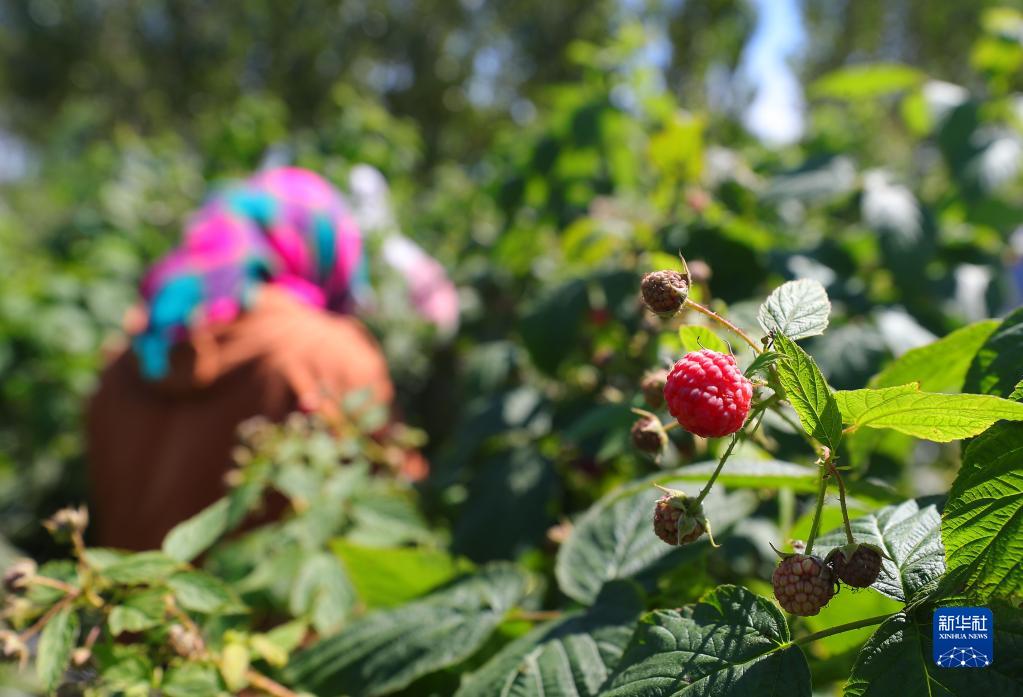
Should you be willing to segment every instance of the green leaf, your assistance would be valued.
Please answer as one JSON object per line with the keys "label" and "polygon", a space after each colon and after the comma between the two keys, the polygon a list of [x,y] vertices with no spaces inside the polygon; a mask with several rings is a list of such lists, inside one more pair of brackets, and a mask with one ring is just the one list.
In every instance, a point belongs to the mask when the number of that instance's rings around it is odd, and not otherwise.
{"label": "green leaf", "polygon": [[[918,499],[883,508],[875,513],[850,521],[855,541],[877,545],[891,559],[883,559],[882,571],[872,588],[889,597],[904,602],[910,600],[931,581],[942,575],[945,570],[944,553],[940,536],[941,517],[935,503],[928,499]],[[839,528],[819,538],[815,544],[814,552],[823,558],[830,549],[847,544],[844,532]]]}
{"label": "green leaf", "polygon": [[580,279],[575,279],[563,285],[550,289],[532,305],[520,322],[520,331],[525,345],[534,364],[542,371],[553,374],[576,346],[584,315],[588,307],[588,302],[585,282]]}
{"label": "green leaf", "polygon": [[966,447],[960,472],[953,485],[943,513],[942,532],[949,572],[965,584],[964,592],[969,596],[985,601],[993,597],[1019,600],[1023,594],[1023,468],[1023,426],[1016,424],[998,424],[976,438]]}
{"label": "green leaf", "polygon": [[791,637],[784,617],[772,603],[741,587],[724,585],[709,593],[698,604],[677,610],[656,610],[644,616],[601,697],[687,697],[784,695],[788,697],[809,697],[811,690],[810,672],[805,657],[799,647],[789,644]]}
{"label": "green leaf", "polygon": [[607,585],[594,605],[584,612],[569,613],[557,620],[541,625],[506,646],[480,669],[464,680],[455,697],[548,697],[552,695],[576,695],[580,697],[595,696],[619,660],[632,634],[635,623],[643,608],[637,588],[629,582],[619,581]]}
{"label": "green leaf", "polygon": [[468,561],[453,557],[443,551],[424,548],[397,548],[387,549],[366,547],[353,544],[345,540],[336,540],[330,545],[333,552],[340,558],[360,601],[369,608],[391,607],[410,601],[457,577],[473,570],[473,565]]}
{"label": "green leaf", "polygon": [[248,647],[240,643],[229,643],[222,649],[219,667],[226,687],[233,693],[239,693],[248,683],[246,676],[250,663],[250,655]]}
{"label": "green leaf", "polygon": [[973,392],[998,396],[1008,396],[1023,377],[1023,308],[1019,308],[1007,316],[977,352],[967,374],[963,390],[967,392]]}
{"label": "green leaf", "polygon": [[915,68],[895,63],[873,63],[843,67],[822,76],[810,86],[810,94],[817,98],[828,98],[846,101],[857,101],[876,97],[895,92],[905,91],[923,82],[926,78],[925,74]]}
{"label": "green leaf", "polygon": [[870,386],[875,388],[892,387],[914,382],[919,383],[920,389],[932,392],[957,392],[961,390],[969,368],[977,352],[998,326],[998,320],[985,320],[961,328],[930,344],[910,350],[891,363],[870,381]]}
{"label": "green leaf", "polygon": [[424,675],[461,662],[476,652],[502,620],[507,611],[519,602],[529,589],[530,579],[524,572],[508,564],[492,564],[480,572],[426,598],[394,609],[372,613],[346,627],[341,634],[321,641],[296,655],[284,672],[286,682],[318,694],[345,694],[354,697],[370,697],[397,691]]}
{"label": "green leaf", "polygon": [[[653,579],[659,571],[699,557],[710,546],[705,537],[694,544],[671,548],[655,536],[651,523],[654,504],[661,494],[652,483],[683,490],[695,496],[702,486],[680,480],[675,476],[684,473],[683,469],[658,475],[630,483],[611,492],[597,502],[575,522],[572,533],[559,550],[555,569],[559,587],[570,597],[584,604],[593,603],[605,583],[617,579],[634,578],[645,584]],[[712,490],[704,502],[705,515],[710,519],[714,533],[718,536],[732,524],[751,512],[756,505],[755,496],[750,492],[743,491],[725,494],[720,487]]]}
{"label": "green leaf", "polygon": [[346,620],[356,601],[355,593],[339,561],[331,554],[325,552],[310,556],[303,563],[299,571],[290,595],[289,606],[291,613],[296,616],[308,614],[314,626],[319,633],[324,635],[336,632]]}
{"label": "green leaf", "polygon": [[973,670],[957,670],[938,667],[933,659],[931,612],[921,612],[917,618],[900,612],[884,622],[861,649],[845,688],[844,697],[960,697],[964,695],[1023,695],[1023,683],[1020,679],[1023,669],[1019,656],[1023,626],[1020,612],[992,606],[994,613],[994,660],[989,667]]}
{"label": "green leaf", "polygon": [[163,580],[181,566],[179,562],[158,551],[148,551],[128,555],[107,567],[101,574],[111,582],[128,585],[146,583]]}
{"label": "green leaf", "polygon": [[222,498],[188,519],[178,524],[168,533],[163,542],[162,549],[166,555],[176,560],[185,562],[190,561],[207,549],[227,531],[229,523],[230,499]]}
{"label": "green leaf", "polygon": [[945,442],[975,436],[1001,419],[1023,421],[1023,404],[992,396],[969,394],[948,394],[921,392],[915,383],[891,388],[838,391],[835,395],[844,422],[854,429],[865,427],[879,429],[891,429],[914,437],[940,442]]}
{"label": "green leaf", "polygon": [[79,626],[77,611],[72,607],[66,606],[55,614],[46,624],[40,635],[37,649],[36,664],[38,678],[47,692],[52,692],[59,684],[69,664],[71,655],[74,648]]}
{"label": "green leaf", "polygon": [[816,335],[822,334],[828,326],[831,306],[826,290],[817,280],[801,279],[784,283],[773,291],[759,309],[757,318],[765,332],[782,334],[794,340]]}
{"label": "green leaf", "polygon": [[731,353],[729,345],[708,328],[700,326],[687,325],[681,327],[678,332],[683,352],[685,353],[707,349],[727,354]]}
{"label": "green leaf", "polygon": [[782,358],[781,354],[773,351],[764,351],[758,354],[746,369],[744,374],[748,379],[758,373],[762,373],[766,374],[769,367],[774,364]]}
{"label": "green leaf", "polygon": [[299,620],[295,620],[279,626],[264,634],[253,634],[250,639],[250,645],[257,655],[276,667],[283,667],[287,662],[289,654],[300,645],[308,630],[307,622]]}
{"label": "green leaf", "polygon": [[185,609],[203,613],[237,614],[246,612],[246,608],[230,588],[220,579],[202,571],[187,571],[175,574],[168,579],[167,584],[173,592],[179,605]]}
{"label": "green leaf", "polygon": [[795,410],[805,430],[816,439],[835,452],[842,436],[842,417],[833,392],[812,357],[785,335],[777,333],[774,337],[774,347],[785,358],[777,363],[779,378],[786,393],[786,397]]}
{"label": "green leaf", "polygon": [[114,607],[108,617],[108,623],[111,634],[117,636],[124,632],[139,632],[159,625],[164,621],[165,611],[164,596],[166,592],[162,589],[149,589],[129,594],[121,604]]}
{"label": "green leaf", "polygon": [[223,688],[216,667],[209,664],[203,664],[189,661],[176,664],[168,669],[161,685],[160,694],[166,697],[218,697],[222,692]]}

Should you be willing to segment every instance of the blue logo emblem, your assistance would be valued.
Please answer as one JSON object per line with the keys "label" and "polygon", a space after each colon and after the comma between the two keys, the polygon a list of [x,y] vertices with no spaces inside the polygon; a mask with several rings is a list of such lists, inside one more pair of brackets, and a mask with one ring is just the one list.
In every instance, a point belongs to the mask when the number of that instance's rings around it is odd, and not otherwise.
{"label": "blue logo emblem", "polygon": [[934,611],[933,620],[933,658],[937,666],[944,668],[982,668],[990,665],[993,660],[993,614],[989,609],[977,607],[964,607],[962,608],[939,608]]}

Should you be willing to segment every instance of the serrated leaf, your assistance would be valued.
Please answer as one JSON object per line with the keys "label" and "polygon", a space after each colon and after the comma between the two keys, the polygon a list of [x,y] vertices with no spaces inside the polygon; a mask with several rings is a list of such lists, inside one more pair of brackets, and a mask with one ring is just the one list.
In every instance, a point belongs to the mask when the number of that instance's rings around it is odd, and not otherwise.
{"label": "serrated leaf", "polygon": [[328,553],[320,553],[311,556],[304,561],[299,571],[290,595],[289,608],[293,615],[308,615],[317,631],[324,635],[336,632],[347,618],[356,601],[355,593],[339,561]]}
{"label": "serrated leaf", "polygon": [[321,641],[296,655],[285,670],[286,682],[318,694],[346,694],[352,697],[371,697],[399,690],[421,676],[458,663],[472,655],[488,638],[510,608],[519,602],[530,586],[530,578],[523,572],[510,564],[492,564],[479,573],[418,601],[390,610],[372,613],[346,627],[341,634]]}
{"label": "serrated leaf", "polygon": [[844,692],[845,697],[961,697],[965,695],[1023,695],[1023,684],[1019,677],[1023,668],[1019,657],[1023,634],[1023,624],[1018,611],[994,607],[994,660],[990,666],[976,670],[957,670],[938,667],[933,659],[931,613],[920,613],[919,617],[912,617],[900,612],[884,622],[861,649]]}
{"label": "serrated leaf", "polygon": [[108,580],[115,583],[128,585],[154,582],[162,580],[180,568],[181,564],[175,560],[158,551],[148,551],[128,555],[107,567],[102,574]]}
{"label": "serrated leaf", "polygon": [[788,400],[792,405],[806,431],[816,439],[836,453],[842,434],[842,417],[833,392],[812,357],[785,335],[775,334],[774,347],[784,358],[777,363],[778,374]]}
{"label": "serrated leaf", "polygon": [[420,596],[448,581],[473,570],[472,562],[454,557],[440,550],[421,548],[374,548],[352,544],[346,540],[336,540],[331,545],[332,551],[340,558],[360,601],[369,608],[375,608],[396,606]]}
{"label": "serrated leaf", "polygon": [[175,574],[167,580],[168,587],[172,590],[179,605],[185,609],[203,613],[227,613],[231,614],[244,613],[246,609],[234,592],[221,580],[207,573],[200,571],[187,571]]}
{"label": "serrated leaf", "polygon": [[127,596],[120,605],[115,606],[111,611],[108,617],[108,623],[111,634],[116,636],[124,632],[139,632],[157,626],[163,622],[165,613],[164,596],[165,591],[161,589],[147,589]]}
{"label": "serrated leaf", "polygon": [[960,472],[952,486],[943,514],[942,533],[948,568],[964,585],[963,591],[969,596],[985,602],[994,596],[1019,601],[1023,595],[1023,464],[1023,426],[1016,424],[998,424],[976,438],[966,447]]}
{"label": "serrated leaf", "polygon": [[226,498],[222,498],[193,516],[175,526],[164,539],[162,549],[166,555],[176,560],[185,562],[190,561],[207,549],[226,532],[229,524],[230,501]]}
{"label": "serrated leaf", "polygon": [[766,333],[778,333],[795,340],[811,336],[822,334],[828,326],[831,307],[826,291],[819,281],[808,279],[801,279],[784,283],[773,291],[759,309],[757,317],[760,324]]}
{"label": "serrated leaf", "polygon": [[[685,469],[664,473],[628,484],[613,491],[598,501],[576,521],[571,534],[559,550],[555,570],[559,586],[570,597],[585,604],[593,603],[605,583],[617,579],[635,578],[644,584],[651,581],[658,571],[699,557],[709,546],[705,537],[694,544],[671,548],[655,536],[651,523],[654,504],[661,494],[653,486],[654,482],[696,495],[702,486],[675,478]],[[726,494],[718,487],[712,490],[704,502],[705,515],[710,519],[714,533],[718,536],[732,524],[752,511],[755,506],[755,495],[743,491]]]}
{"label": "serrated leaf", "polygon": [[838,391],[835,395],[844,422],[854,429],[865,427],[879,429],[887,428],[912,436],[938,442],[947,442],[977,435],[999,420],[1023,421],[1023,404],[988,395],[962,394],[949,394],[921,392],[915,383],[891,388]]}
{"label": "serrated leaf", "polygon": [[[882,560],[882,570],[872,588],[889,597],[904,602],[910,600],[930,582],[943,574],[945,570],[944,554],[940,534],[941,516],[932,499],[918,499],[883,508],[875,513],[850,521],[855,542],[877,545],[890,558]],[[813,552],[823,558],[831,549],[847,544],[844,532],[840,527],[819,538]]]}
{"label": "serrated leaf", "polygon": [[678,610],[656,610],[644,616],[607,686],[600,694],[604,697],[687,697],[784,695],[788,697],[809,697],[811,690],[810,674],[806,659],[799,647],[789,644],[791,637],[784,617],[772,603],[741,587],[724,585],[709,593],[698,604]]}
{"label": "serrated leaf", "polygon": [[547,697],[557,695],[595,696],[619,660],[633,632],[634,625],[643,607],[636,587],[628,582],[621,581],[608,584],[594,605],[584,612],[569,613],[557,620],[538,626],[524,636],[507,645],[478,671],[465,679],[455,697]]}
{"label": "serrated leaf", "polygon": [[179,663],[170,667],[166,672],[160,687],[161,694],[167,697],[218,697],[221,693],[223,688],[217,670],[214,665],[191,662]]}
{"label": "serrated leaf", "polygon": [[974,392],[998,396],[1008,396],[1023,377],[1023,308],[1019,308],[1008,315],[978,350],[968,370],[963,390],[967,392]]}
{"label": "serrated leaf", "polygon": [[683,351],[687,353],[704,349],[708,349],[727,354],[731,353],[729,345],[709,328],[700,326],[687,325],[680,327],[678,334]]}
{"label": "serrated leaf", "polygon": [[984,320],[959,329],[938,340],[924,346],[910,350],[892,362],[869,382],[873,388],[893,387],[915,382],[919,383],[920,389],[931,392],[957,392],[961,390],[968,370],[977,352],[998,326],[998,320]]}
{"label": "serrated leaf", "polygon": [[71,654],[74,648],[79,626],[79,620],[76,609],[66,606],[58,612],[47,622],[40,635],[36,659],[37,675],[47,692],[53,691],[59,684],[69,664]]}

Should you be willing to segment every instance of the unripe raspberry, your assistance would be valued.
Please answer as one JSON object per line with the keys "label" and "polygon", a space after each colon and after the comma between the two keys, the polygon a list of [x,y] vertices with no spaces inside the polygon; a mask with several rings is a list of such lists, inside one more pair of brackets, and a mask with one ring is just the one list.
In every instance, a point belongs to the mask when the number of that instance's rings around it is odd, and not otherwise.
{"label": "unripe raspberry", "polygon": [[659,420],[650,416],[642,416],[633,425],[630,432],[631,441],[636,449],[642,452],[653,455],[659,455],[667,444],[668,438]]}
{"label": "unripe raspberry", "polygon": [[734,433],[741,428],[749,412],[753,389],[752,384],[742,373],[733,356],[706,349],[688,353],[675,363],[667,378],[664,394],[670,412],[684,429],[696,435],[704,437],[720,437]]}
{"label": "unripe raspberry", "polygon": [[873,545],[861,544],[853,544],[831,550],[825,561],[831,566],[837,579],[853,588],[865,588],[870,586],[877,580],[882,564],[882,555]]}
{"label": "unripe raspberry", "polygon": [[835,592],[835,580],[831,570],[819,557],[800,554],[793,554],[781,560],[773,573],[772,584],[775,596],[782,608],[792,614],[802,616],[813,616],[826,606]]}
{"label": "unripe raspberry", "polygon": [[670,489],[662,489],[666,493],[656,502],[653,519],[654,533],[665,542],[671,545],[681,545],[690,543],[701,537],[708,528],[707,521],[703,513],[702,505],[691,499],[683,492]]}
{"label": "unripe raspberry", "polygon": [[682,307],[688,295],[689,283],[688,276],[672,270],[663,270],[645,274],[641,281],[641,291],[644,302],[651,311],[663,318],[669,318],[675,315]]}
{"label": "unripe raspberry", "polygon": [[18,560],[7,569],[3,577],[3,586],[5,591],[12,594],[20,592],[26,589],[32,581],[36,574],[37,570],[37,564],[31,559],[26,558]]}
{"label": "unripe raspberry", "polygon": [[668,371],[664,369],[647,371],[642,378],[640,383],[640,387],[646,403],[651,409],[660,409],[664,404],[664,389],[667,379]]}

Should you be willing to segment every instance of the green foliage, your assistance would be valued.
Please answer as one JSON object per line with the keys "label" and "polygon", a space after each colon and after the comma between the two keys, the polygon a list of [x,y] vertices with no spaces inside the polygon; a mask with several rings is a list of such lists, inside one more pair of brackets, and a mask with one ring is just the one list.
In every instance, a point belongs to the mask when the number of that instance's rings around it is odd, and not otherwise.
{"label": "green foliage", "polygon": [[425,598],[393,610],[377,611],[350,625],[337,637],[321,642],[297,655],[288,668],[289,681],[320,693],[345,693],[355,695],[381,695],[403,687],[422,675],[457,663],[475,653],[508,612],[529,590],[530,578],[518,569],[505,565],[495,565]]}
{"label": "green foliage", "polygon": [[540,625],[524,636],[507,645],[478,671],[467,676],[455,697],[507,697],[511,695],[542,697],[552,694],[597,695],[621,657],[642,609],[642,599],[630,583],[617,581],[607,584],[590,608],[580,612],[567,613],[560,618]]}
{"label": "green foliage", "polygon": [[941,530],[949,572],[963,584],[963,593],[983,603],[995,597],[1018,601],[1023,595],[1023,567],[1020,563],[1023,541],[1023,516],[1019,512],[1023,504],[1023,472],[1019,466],[1023,455],[1023,425],[1004,422],[993,427],[969,443],[965,449],[960,472],[953,485],[943,513]]}
{"label": "green foliage", "polygon": [[813,358],[784,334],[777,334],[773,336],[775,348],[782,357],[777,365],[779,381],[785,390],[785,395],[792,405],[805,429],[816,439],[833,450],[837,450],[842,434],[842,416],[834,394]]}
{"label": "green foliage", "polygon": [[[883,559],[883,571],[873,586],[878,592],[894,599],[907,602],[946,571],[940,531],[941,517],[935,502],[926,500],[912,500],[899,504],[885,507],[872,514],[850,521],[855,540],[878,546],[887,557]],[[831,549],[846,544],[843,531],[837,530],[818,539],[817,549],[822,555]]]}
{"label": "green foliage", "polygon": [[817,281],[805,279],[785,283],[772,292],[758,311],[758,321],[766,333],[779,333],[791,339],[796,340],[824,333],[828,325],[831,305],[824,287]]}
{"label": "green foliage", "polygon": [[689,695],[742,695],[783,694],[804,697],[811,695],[810,672],[802,650],[792,644],[788,624],[775,605],[743,588],[725,585],[700,599],[700,603],[677,610],[658,610],[644,616],[604,694],[610,697]]}
{"label": "green foliage", "polygon": [[953,395],[921,392],[917,383],[890,388],[838,391],[835,395],[843,421],[853,429],[864,427],[879,429],[890,429],[923,439],[944,442],[975,436],[1000,420],[1023,421],[1023,404],[987,395],[957,394]]}

